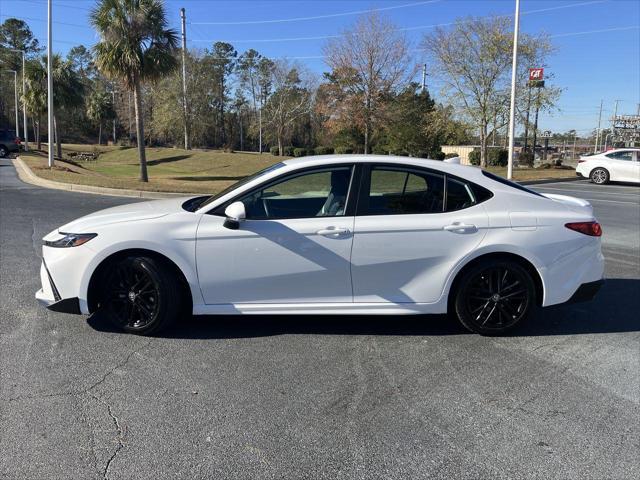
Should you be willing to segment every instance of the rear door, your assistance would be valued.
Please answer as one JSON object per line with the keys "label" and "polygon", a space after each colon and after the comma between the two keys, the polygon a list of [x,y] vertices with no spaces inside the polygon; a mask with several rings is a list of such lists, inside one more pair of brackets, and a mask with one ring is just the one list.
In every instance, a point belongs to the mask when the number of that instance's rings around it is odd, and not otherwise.
{"label": "rear door", "polygon": [[409,303],[431,303],[439,300],[449,273],[458,262],[477,247],[487,233],[488,217],[480,202],[491,195],[488,191],[457,178],[424,169],[390,165],[372,165],[365,168],[362,188],[355,220],[353,250],[351,259],[354,296],[354,302]]}
{"label": "rear door", "polygon": [[617,151],[606,154],[610,166],[609,170],[610,174],[610,179],[614,181],[621,181],[626,182],[639,181],[638,175],[637,162],[634,161],[635,152],[631,150],[624,150],[620,151]]}

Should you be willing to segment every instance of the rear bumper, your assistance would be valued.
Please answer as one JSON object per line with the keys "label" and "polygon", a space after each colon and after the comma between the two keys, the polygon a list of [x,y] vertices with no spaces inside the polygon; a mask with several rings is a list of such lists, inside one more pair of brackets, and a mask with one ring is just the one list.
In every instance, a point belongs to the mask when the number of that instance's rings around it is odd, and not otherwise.
{"label": "rear bumper", "polygon": [[581,284],[574,294],[572,296],[565,304],[570,304],[584,302],[592,300],[596,295],[599,290],[605,282],[604,278],[596,281]]}

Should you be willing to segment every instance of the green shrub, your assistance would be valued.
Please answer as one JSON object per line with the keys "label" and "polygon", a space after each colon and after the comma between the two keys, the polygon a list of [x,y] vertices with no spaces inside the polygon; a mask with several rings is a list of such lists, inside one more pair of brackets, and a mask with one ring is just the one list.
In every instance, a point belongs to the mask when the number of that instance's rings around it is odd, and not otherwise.
{"label": "green shrub", "polygon": [[532,167],[534,162],[534,157],[532,152],[521,152],[518,157],[518,161],[519,165],[527,166]]}
{"label": "green shrub", "polygon": [[383,145],[374,145],[372,149],[372,153],[378,155],[387,155],[389,152],[388,147],[387,147]]}
{"label": "green shrub", "polygon": [[493,149],[488,149],[487,154],[487,166],[498,166],[502,167],[507,166],[508,162],[508,151],[504,149],[497,149],[491,148]]}
{"label": "green shrub", "polygon": [[471,165],[476,165],[476,166],[480,165],[480,159],[481,155],[480,154],[480,150],[476,149],[475,149],[469,153],[469,161]]}
{"label": "green shrub", "polygon": [[430,156],[424,157],[422,158],[430,158],[435,160],[439,160],[441,161],[445,159],[446,157],[445,153],[441,151],[437,151],[439,152],[433,152]]}
{"label": "green shrub", "polygon": [[449,153],[445,154],[444,159],[455,158],[455,157],[459,157],[459,154],[456,152],[451,152],[453,153]]}
{"label": "green shrub", "polygon": [[298,157],[302,157],[307,155],[307,149],[305,148],[294,148],[293,151],[293,156]]}
{"label": "green shrub", "polygon": [[277,146],[272,146],[270,149],[270,153],[275,156],[279,156],[279,147]]}
{"label": "green shrub", "polygon": [[343,146],[339,146],[335,148],[335,153],[338,154],[351,154],[353,153],[353,149],[351,147]]}
{"label": "green shrub", "polygon": [[286,156],[293,156],[294,154],[294,147],[292,146],[287,146],[283,147],[283,155]]}
{"label": "green shrub", "polygon": [[317,146],[313,151],[315,155],[329,155],[334,153],[334,149],[333,147],[321,146]]}

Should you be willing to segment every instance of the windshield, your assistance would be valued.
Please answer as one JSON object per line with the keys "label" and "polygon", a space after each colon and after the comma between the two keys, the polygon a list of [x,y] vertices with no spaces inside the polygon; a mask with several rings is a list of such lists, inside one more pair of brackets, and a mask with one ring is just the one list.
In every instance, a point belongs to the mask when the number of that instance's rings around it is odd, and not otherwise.
{"label": "windshield", "polygon": [[285,166],[284,162],[279,162],[244,178],[226,188],[217,194],[210,197],[200,204],[198,208],[202,208],[206,206],[227,194],[236,189],[240,187],[261,176]]}

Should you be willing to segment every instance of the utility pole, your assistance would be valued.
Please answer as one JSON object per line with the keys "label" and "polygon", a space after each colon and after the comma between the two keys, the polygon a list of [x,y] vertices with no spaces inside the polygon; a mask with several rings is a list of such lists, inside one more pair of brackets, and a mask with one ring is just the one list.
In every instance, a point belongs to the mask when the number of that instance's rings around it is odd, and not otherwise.
{"label": "utility pole", "polygon": [[601,100],[599,112],[598,124],[596,137],[594,149],[594,154],[597,153],[598,149],[600,133],[601,123],[602,110],[603,104],[603,100]]}
{"label": "utility pole", "polygon": [[575,160],[576,156],[576,146],[577,132],[574,132],[573,150],[573,153],[572,160]]}
{"label": "utility pole", "polygon": [[426,62],[423,66],[422,76],[421,93],[425,92],[426,86],[427,66],[426,64]]}
{"label": "utility pole", "polygon": [[48,0],[48,21],[47,34],[48,38],[47,47],[47,95],[48,113],[47,117],[48,121],[48,165],[51,169],[54,165],[53,120],[54,116],[53,95],[52,61],[52,0]]}
{"label": "utility pole", "polygon": [[188,121],[187,88],[186,85],[186,18],[185,7],[180,9],[182,32],[182,79],[184,126],[184,147],[186,150],[190,149]]}
{"label": "utility pole", "polygon": [[[621,100],[616,99],[615,102],[613,117],[611,119],[610,132],[612,140],[611,145],[615,146],[615,138],[614,132],[616,117],[617,117],[618,105]],[[606,146],[607,140],[605,137],[605,152],[606,150]]]}
{"label": "utility pole", "polygon": [[22,75],[23,97],[23,121],[24,143],[24,151],[27,152],[29,151],[28,140],[27,111],[25,94],[26,95],[25,67],[25,53],[26,52],[22,51]]}
{"label": "utility pole", "polygon": [[515,117],[515,105],[516,87],[517,65],[519,22],[520,0],[516,0],[514,24],[513,53],[512,66],[511,92],[510,105],[509,130],[508,166],[507,175],[507,179],[511,180],[513,169],[514,143]]}

